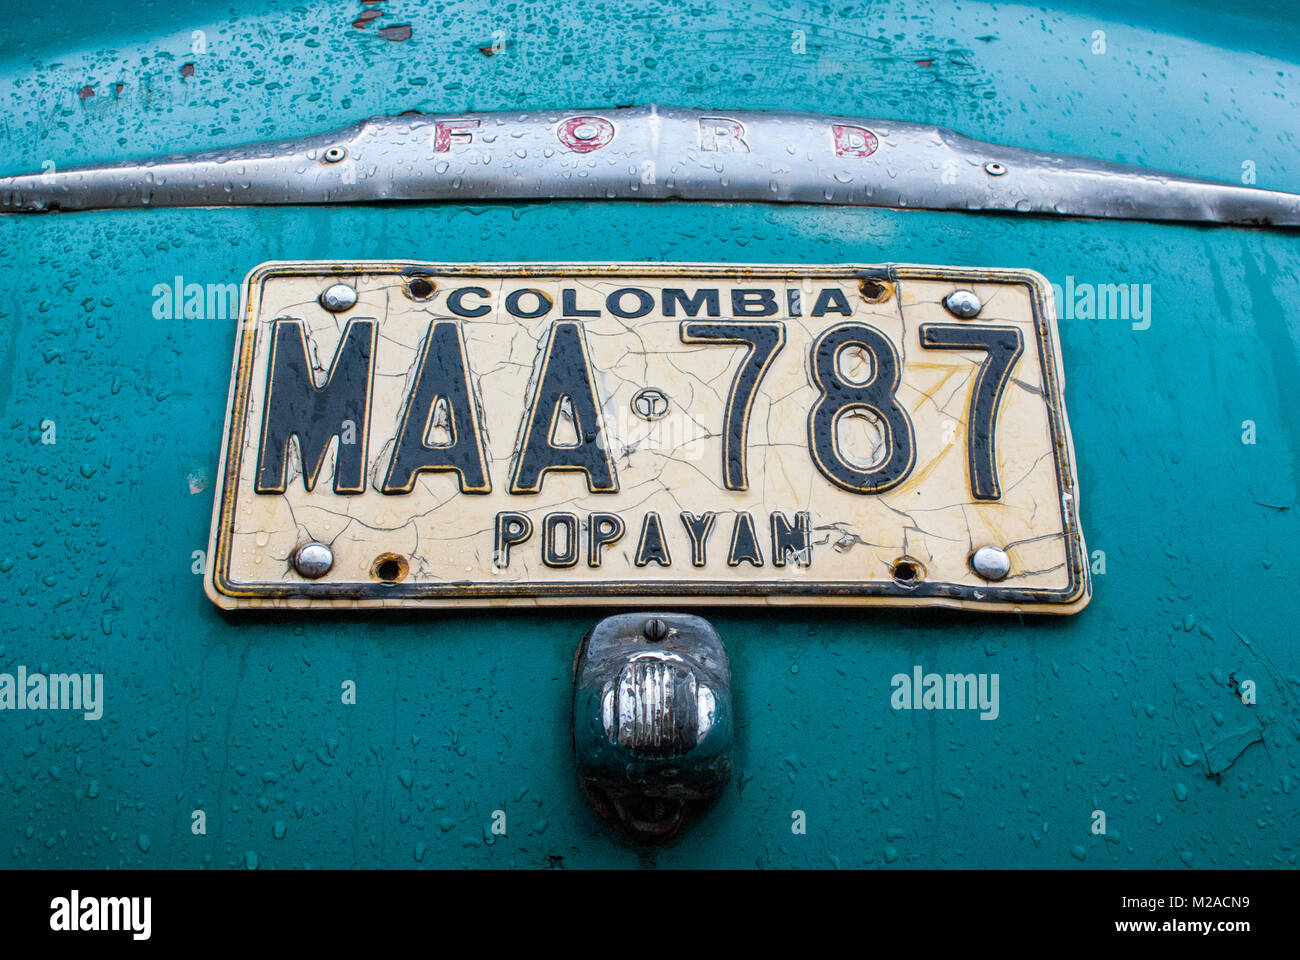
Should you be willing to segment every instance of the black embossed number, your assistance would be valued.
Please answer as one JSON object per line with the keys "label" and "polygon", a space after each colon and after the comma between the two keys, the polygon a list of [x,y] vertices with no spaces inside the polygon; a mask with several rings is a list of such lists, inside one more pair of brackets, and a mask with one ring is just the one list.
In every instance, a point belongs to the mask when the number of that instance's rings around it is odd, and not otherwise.
{"label": "black embossed number", "polygon": [[[810,452],[819,471],[834,484],[851,492],[865,494],[881,493],[901,483],[911,473],[915,460],[914,430],[909,416],[895,395],[901,380],[901,366],[898,352],[889,338],[872,326],[860,323],[841,323],[826,329],[811,346],[811,363],[814,385],[821,393],[808,415],[808,440]],[[837,442],[837,425],[841,417],[854,410],[864,410],[877,418],[883,434],[884,456],[871,466],[863,467],[848,462],[842,455]],[[865,382],[855,383],[845,380],[840,370],[839,359],[843,350],[859,347],[870,356],[871,374]]]}
{"label": "black embossed number", "polygon": [[778,321],[748,322],[744,323],[724,322],[685,321],[680,324],[680,339],[685,343],[714,343],[746,346],[745,356],[732,382],[724,414],[723,449],[723,472],[725,489],[741,491],[748,490],[747,441],[749,418],[757,391],[773,360],[785,343],[785,324]]}
{"label": "black embossed number", "polygon": [[968,458],[971,489],[974,500],[1000,500],[1001,491],[997,469],[995,442],[996,422],[1001,399],[1013,368],[1023,352],[1023,337],[1018,327],[934,323],[921,325],[918,331],[922,348],[949,350],[983,350],[987,355],[977,374],[971,397],[968,420]]}

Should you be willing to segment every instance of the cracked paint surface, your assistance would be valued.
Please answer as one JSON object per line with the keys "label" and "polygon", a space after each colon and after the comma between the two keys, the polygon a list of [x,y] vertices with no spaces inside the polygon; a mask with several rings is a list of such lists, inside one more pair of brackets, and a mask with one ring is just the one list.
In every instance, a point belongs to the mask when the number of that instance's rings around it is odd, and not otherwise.
{"label": "cracked paint surface", "polygon": [[[226,465],[235,482],[221,481],[213,547],[223,584],[246,597],[209,588],[222,605],[564,602],[566,597],[626,603],[628,584],[675,602],[814,602],[823,594],[836,601],[1034,609],[1049,603],[993,589],[1064,591],[1055,603],[1071,611],[1087,602],[1068,429],[1055,450],[1050,418],[1063,416],[1055,325],[1048,302],[1039,326],[1023,271],[989,272],[984,283],[901,272],[882,302],[868,302],[859,290],[860,268],[772,268],[544,266],[423,266],[437,273],[437,291],[423,302],[406,295],[401,265],[339,271],[327,264],[261,267],[250,275],[251,303],[237,371],[247,379]],[[296,444],[290,443],[288,485],[283,495],[257,494],[254,487],[268,372],[269,330],[278,317],[303,321],[317,386],[322,387],[348,320],[378,319],[371,401],[366,493],[347,497],[331,489],[336,439],[313,491],[306,490]],[[809,412],[820,395],[810,371],[812,343],[827,328],[844,321],[870,325],[891,339],[902,362],[898,397],[914,426],[916,462],[902,483],[877,495],[842,490],[819,472],[809,452]],[[453,289],[482,286],[490,313],[460,322],[492,489],[487,495],[461,494],[455,473],[420,473],[409,495],[380,493],[430,321],[457,319],[446,302]],[[583,473],[548,473],[537,495],[513,495],[508,488],[547,336],[567,303],[601,315],[580,317],[618,493],[591,493]],[[665,316],[663,288],[718,289],[725,322],[733,289],[771,289],[782,308],[768,320],[784,322],[786,341],[759,382],[747,422],[748,490],[724,488],[722,435],[729,390],[747,353],[744,344],[682,342],[682,311]],[[956,286],[971,287],[985,306],[973,326],[1015,326],[1027,344],[1001,395],[995,435],[1000,499],[973,499],[967,452],[971,392],[984,350],[921,350],[918,325],[955,322],[941,302]],[[561,510],[579,517],[582,560],[569,567],[546,566],[540,548],[543,517]],[[876,416],[851,409],[837,431],[842,456],[865,467],[883,458],[883,435]],[[791,519],[804,510],[810,515],[811,549],[776,565],[768,530],[773,512]],[[595,569],[585,561],[589,514],[612,511],[622,515],[627,529]],[[410,571],[388,594],[358,600],[348,588],[373,583],[376,558],[389,552],[408,559]],[[495,552],[494,521],[500,511],[522,512],[532,520],[534,536],[510,550],[507,563]],[[305,581],[292,567],[293,550],[312,539],[332,546],[335,566],[319,581]],[[636,564],[639,531],[649,511],[661,516],[672,563]],[[970,570],[969,555],[985,543],[1006,548],[1013,570],[1002,584],[993,585]],[[728,543],[743,512],[753,517],[763,562],[728,564]],[[694,566],[681,512],[717,511],[703,567]],[[655,305],[643,318],[623,319],[605,309],[609,295],[627,286],[648,292]],[[514,317],[503,305],[516,290],[541,291],[555,307],[539,318]],[[318,304],[319,292],[337,281],[355,285],[359,302],[344,314],[329,313]],[[668,415],[649,422],[634,413],[634,397],[648,387],[668,397]],[[846,349],[838,362],[848,382],[869,380],[871,360]],[[852,313],[808,317],[822,290],[838,291]],[[919,585],[898,583],[893,570],[902,558],[919,566]],[[445,432],[446,406],[437,406],[426,442]],[[562,403],[554,430],[556,444],[572,429]],[[267,600],[269,586],[297,588],[286,598]],[[849,593],[863,584],[879,585],[875,597]],[[930,584],[952,586],[949,596],[925,594]],[[573,588],[558,595],[537,589],[558,584]]]}

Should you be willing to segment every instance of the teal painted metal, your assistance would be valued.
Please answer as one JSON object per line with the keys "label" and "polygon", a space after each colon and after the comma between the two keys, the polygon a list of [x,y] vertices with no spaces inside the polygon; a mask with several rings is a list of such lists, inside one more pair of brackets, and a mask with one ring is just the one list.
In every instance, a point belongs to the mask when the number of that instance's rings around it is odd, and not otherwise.
{"label": "teal painted metal", "polygon": [[[8,452],[0,519],[0,669],[103,672],[107,706],[99,722],[68,713],[0,713],[0,862],[7,866],[749,866],[1294,866],[1300,782],[1300,654],[1293,638],[1300,391],[1300,244],[1284,232],[919,212],[710,204],[543,204],[139,211],[0,218],[8,296],[0,300],[3,421]],[[155,319],[156,284],[233,282],[267,258],[384,258],[446,260],[890,261],[1036,268],[1058,284],[1150,283],[1150,319],[1065,317],[1061,337],[1089,548],[1106,556],[1090,608],[1069,619],[873,611],[710,611],[733,659],[737,778],[716,809],[677,843],[651,856],[623,846],[579,799],[568,745],[572,653],[600,611],[223,618],[203,596],[193,557],[206,540],[234,332],[230,319]],[[88,2],[0,29],[8,172],[307,133],[382,112],[650,102],[875,114],[949,125],[974,136],[1237,181],[1250,160],[1260,186],[1299,190],[1297,30],[1270,4],[1233,15],[1081,4],[1074,13],[964,4],[944,11],[651,4],[636,18],[603,4],[388,6],[372,23],[351,27],[363,5],[259,3],[217,22],[196,3],[140,11]],[[1000,674],[1000,716],[892,710],[890,677],[923,669]],[[1258,704],[1243,706],[1230,681],[1254,680]],[[379,28],[410,24],[410,40],[383,40]],[[494,810],[507,812],[507,836],[490,833]],[[190,832],[193,810],[207,812],[207,835]],[[791,834],[792,811],[806,812],[808,834]],[[341,703],[342,681],[356,681],[357,705]],[[1093,810],[1106,811],[1108,834],[1091,833]],[[207,53],[191,53],[194,29],[204,29]]]}

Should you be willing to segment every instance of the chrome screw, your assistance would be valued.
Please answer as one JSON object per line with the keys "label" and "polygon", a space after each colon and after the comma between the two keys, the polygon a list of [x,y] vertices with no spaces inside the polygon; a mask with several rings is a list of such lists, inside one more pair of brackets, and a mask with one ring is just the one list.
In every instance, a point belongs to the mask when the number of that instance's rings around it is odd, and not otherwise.
{"label": "chrome screw", "polygon": [[644,623],[643,632],[648,640],[655,642],[663,640],[668,634],[668,628],[666,624],[662,619],[656,618],[651,618]]}
{"label": "chrome screw", "polygon": [[1002,163],[994,161],[989,161],[984,166],[986,173],[991,176],[999,177],[1007,173],[1008,168]]}
{"label": "chrome screw", "polygon": [[974,572],[986,580],[995,581],[1003,580],[1009,573],[1011,568],[1010,560],[1005,550],[997,546],[985,545],[974,551],[970,558],[970,565]]}
{"label": "chrome screw", "polygon": [[982,303],[978,296],[972,291],[964,289],[960,289],[952,292],[946,296],[943,302],[946,309],[955,316],[962,319],[969,319],[975,317],[982,308]]}
{"label": "chrome screw", "polygon": [[329,312],[338,313],[348,310],[356,304],[358,299],[357,291],[350,285],[343,283],[335,283],[322,292],[319,298],[320,305]]}
{"label": "chrome screw", "polygon": [[328,163],[337,163],[346,157],[347,151],[345,147],[337,145],[326,149],[323,155],[324,161]]}
{"label": "chrome screw", "polygon": [[317,579],[323,576],[331,569],[335,558],[329,546],[319,542],[312,541],[298,547],[293,556],[293,565],[297,572],[302,576],[308,579]]}

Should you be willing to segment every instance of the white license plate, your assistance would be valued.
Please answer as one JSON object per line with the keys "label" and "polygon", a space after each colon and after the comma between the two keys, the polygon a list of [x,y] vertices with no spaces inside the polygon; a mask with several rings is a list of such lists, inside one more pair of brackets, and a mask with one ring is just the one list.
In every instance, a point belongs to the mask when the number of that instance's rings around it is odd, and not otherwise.
{"label": "white license plate", "polygon": [[[1090,596],[1051,288],[1032,271],[946,267],[680,264],[477,264],[292,262],[263,264],[246,281],[246,313],[238,338],[209,556],[208,593],[222,607],[600,604],[881,604],[1075,612]],[[966,306],[945,299],[960,289]]]}

